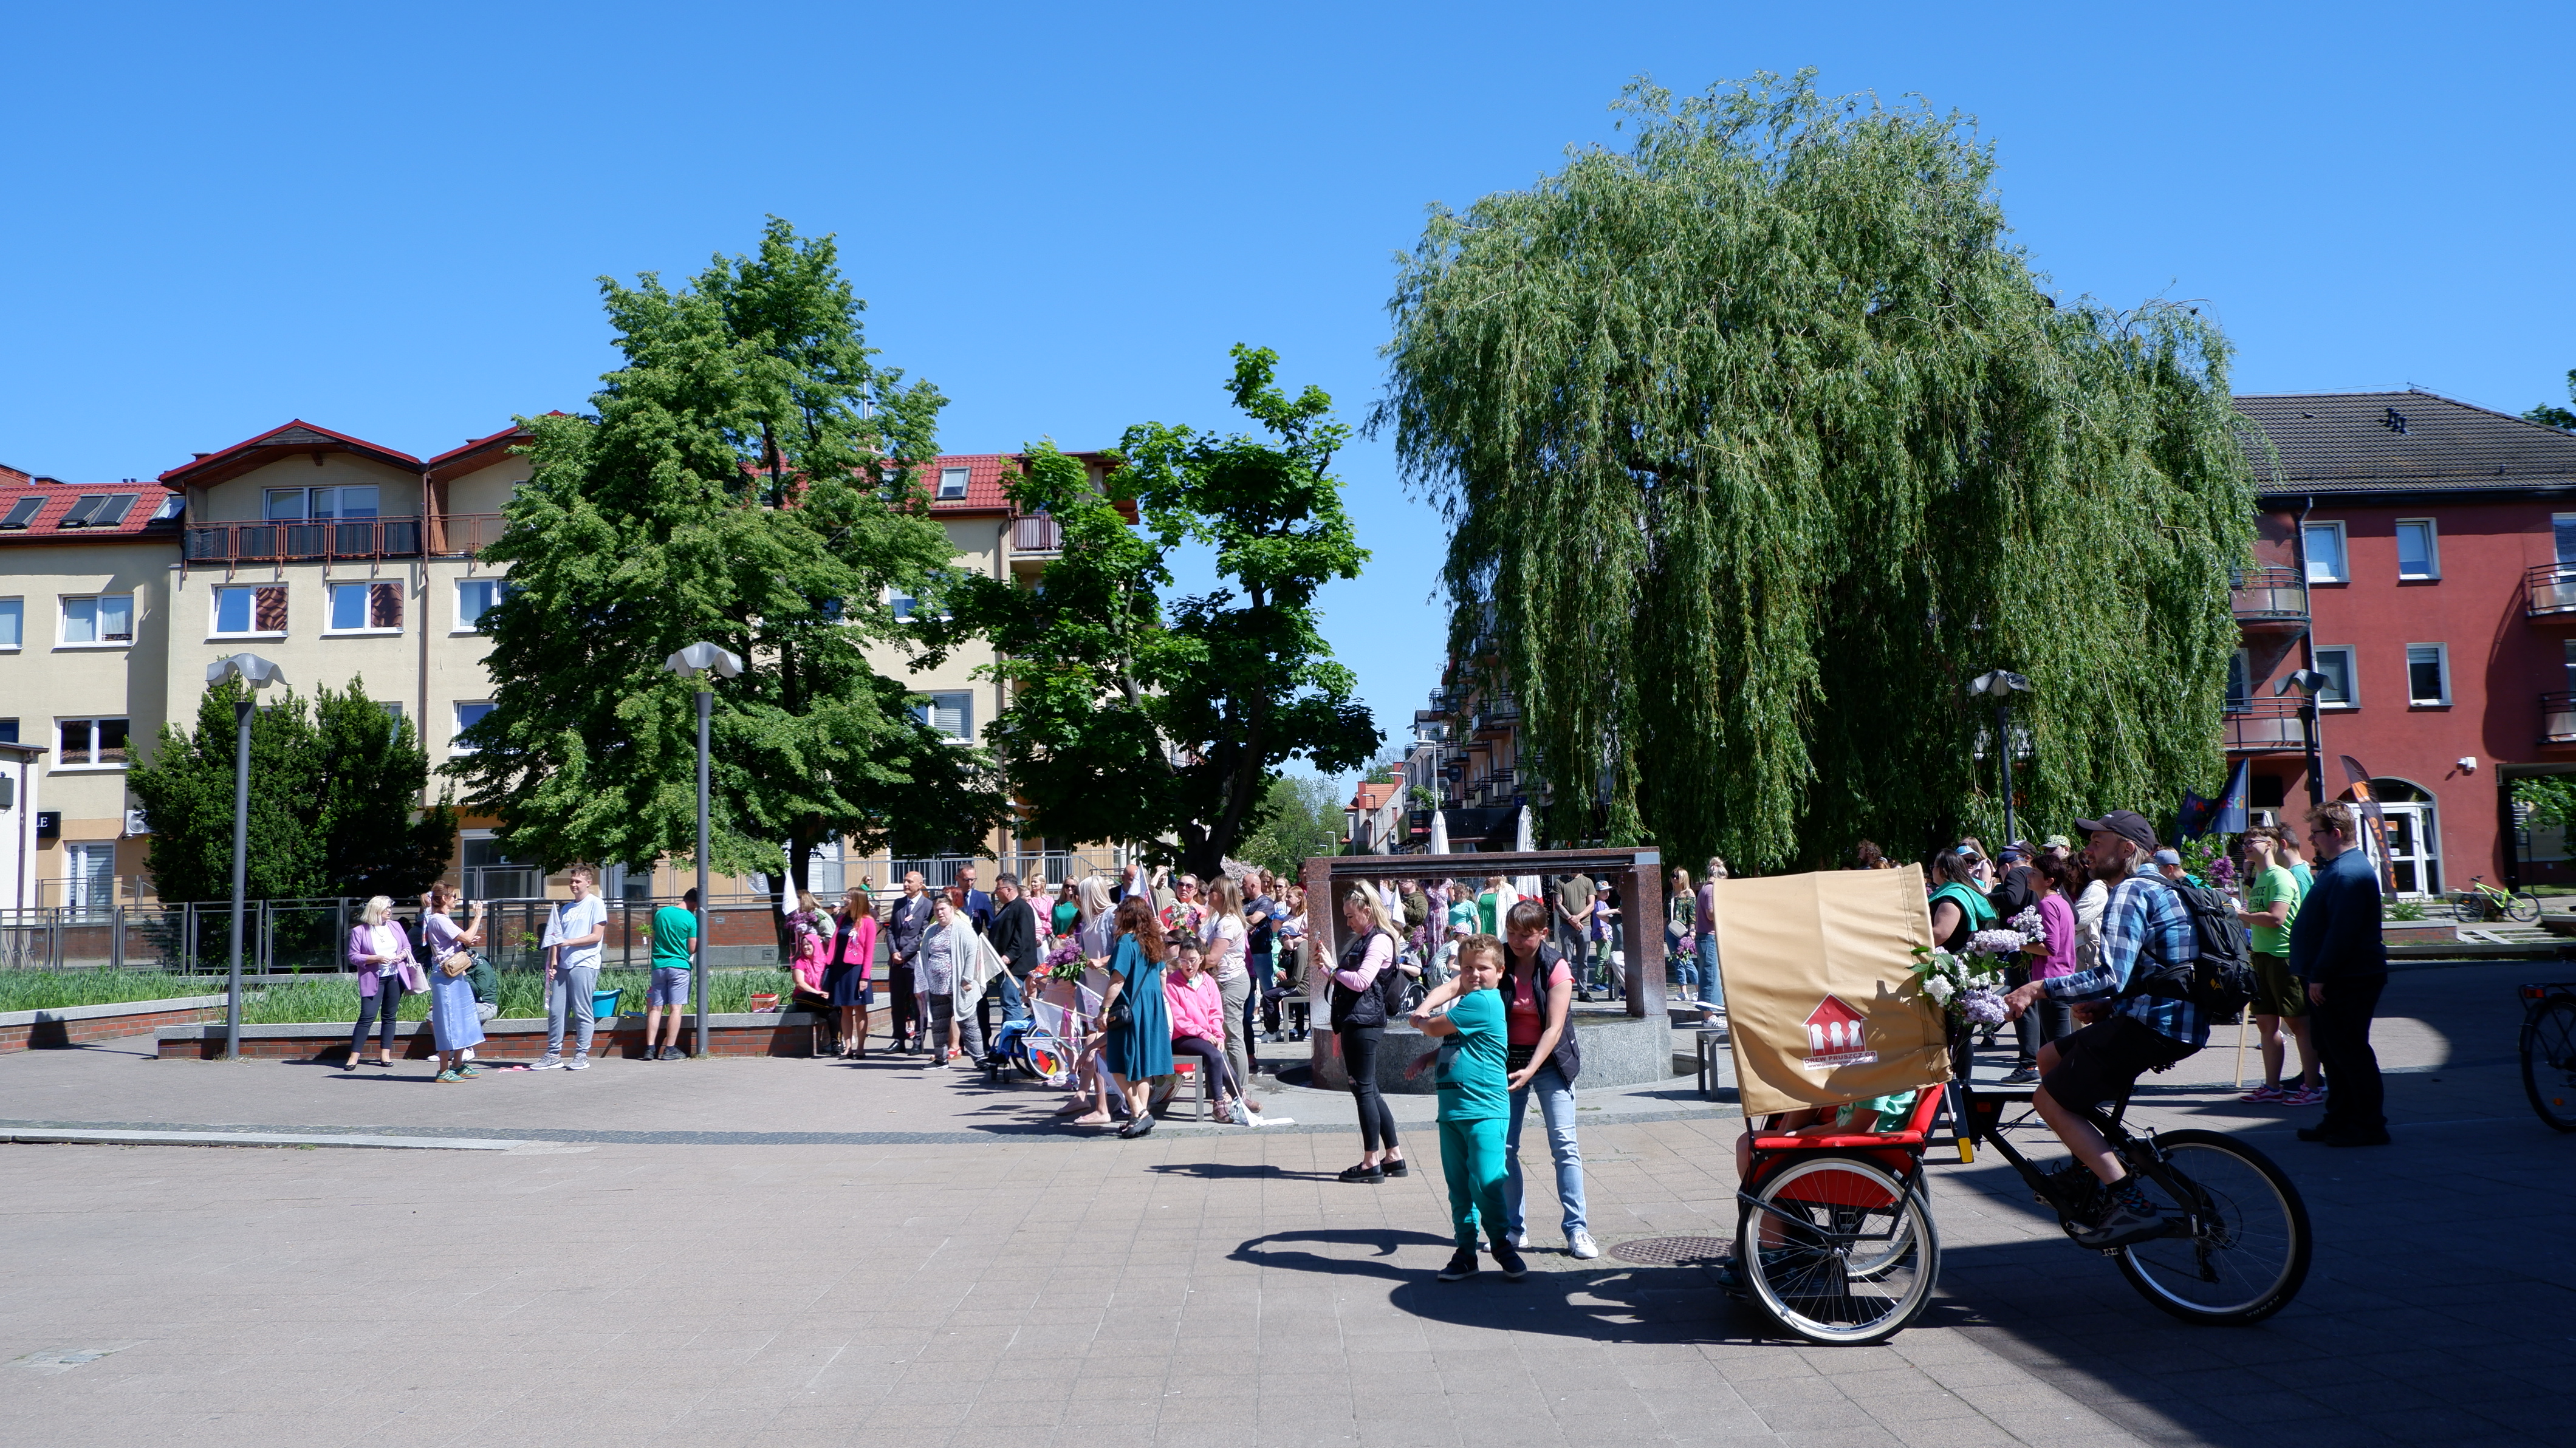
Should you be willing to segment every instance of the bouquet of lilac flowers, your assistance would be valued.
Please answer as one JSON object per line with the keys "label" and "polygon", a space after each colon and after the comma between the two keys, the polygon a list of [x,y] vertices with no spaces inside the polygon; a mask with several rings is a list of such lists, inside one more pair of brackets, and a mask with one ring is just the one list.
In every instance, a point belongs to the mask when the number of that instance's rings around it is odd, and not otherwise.
{"label": "bouquet of lilac flowers", "polygon": [[1946,950],[1917,946],[1914,972],[1926,996],[1954,1018],[1990,1024],[1976,1012],[2000,1010],[2000,973],[1991,957],[1973,951],[1955,954]]}
{"label": "bouquet of lilac flowers", "polygon": [[2002,992],[1989,985],[1975,985],[1960,993],[1959,1014],[1972,1026],[2001,1026],[2009,1018]]}
{"label": "bouquet of lilac flowers", "polygon": [[1041,968],[1050,979],[1080,981],[1086,967],[1076,936],[1068,935],[1060,938],[1054,949],[1043,959]]}
{"label": "bouquet of lilac flowers", "polygon": [[1969,950],[1974,954],[1997,957],[2017,955],[2032,937],[2017,929],[1995,928],[1975,932],[1969,943]]}
{"label": "bouquet of lilac flowers", "polygon": [[2022,935],[2026,944],[2049,944],[2045,921],[2035,904],[2024,909],[2007,923],[2009,929]]}

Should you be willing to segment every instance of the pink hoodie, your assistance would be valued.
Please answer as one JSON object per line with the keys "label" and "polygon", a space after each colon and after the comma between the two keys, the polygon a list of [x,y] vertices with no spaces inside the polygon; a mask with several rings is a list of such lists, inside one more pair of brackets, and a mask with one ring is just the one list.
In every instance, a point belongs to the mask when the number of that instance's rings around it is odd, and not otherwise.
{"label": "pink hoodie", "polygon": [[1164,989],[1175,1038],[1190,1036],[1221,1043],[1224,1039],[1224,1006],[1222,992],[1213,977],[1203,972],[1190,982],[1185,982],[1176,970],[1164,973]]}

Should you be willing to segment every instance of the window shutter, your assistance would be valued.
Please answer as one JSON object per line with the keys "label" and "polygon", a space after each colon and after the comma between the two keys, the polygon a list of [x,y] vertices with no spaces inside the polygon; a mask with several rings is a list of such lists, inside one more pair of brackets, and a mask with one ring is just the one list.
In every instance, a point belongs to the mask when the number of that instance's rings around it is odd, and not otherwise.
{"label": "window shutter", "polygon": [[369,628],[399,628],[402,623],[402,586],[397,583],[378,582],[369,585]]}
{"label": "window shutter", "polygon": [[254,590],[254,632],[284,632],[288,627],[287,590],[283,585],[258,586]]}

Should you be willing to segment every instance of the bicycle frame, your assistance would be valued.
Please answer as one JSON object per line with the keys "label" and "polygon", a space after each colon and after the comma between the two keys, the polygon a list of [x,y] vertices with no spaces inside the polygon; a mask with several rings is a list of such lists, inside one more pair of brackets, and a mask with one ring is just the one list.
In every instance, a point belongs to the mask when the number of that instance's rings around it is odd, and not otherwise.
{"label": "bicycle frame", "polygon": [[[2002,1133],[2002,1116],[2007,1105],[2031,1103],[2034,1092],[1981,1091],[1963,1076],[1945,1087],[1958,1128],[1952,1139],[1963,1163],[1973,1162],[1975,1142],[1989,1142],[2037,1194],[2059,1214],[2061,1228],[2071,1236],[2083,1229],[2072,1204],[2063,1198],[2045,1174]],[[2194,1209],[2168,1219],[2167,1236],[2197,1237],[2204,1195],[2198,1185],[2165,1169],[2166,1156],[2151,1128],[2142,1134],[2128,1132],[2123,1121],[2129,1098],[2125,1094],[2113,1102],[2108,1114],[2096,1108],[2086,1114],[2113,1152],[2131,1170],[2159,1184],[2178,1205],[2189,1202]]]}

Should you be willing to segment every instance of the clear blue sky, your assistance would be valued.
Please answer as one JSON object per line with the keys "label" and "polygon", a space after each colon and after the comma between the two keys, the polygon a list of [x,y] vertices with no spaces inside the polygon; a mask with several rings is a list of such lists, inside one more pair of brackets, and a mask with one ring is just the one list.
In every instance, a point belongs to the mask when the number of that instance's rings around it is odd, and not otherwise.
{"label": "clear blue sky", "polygon": [[[1416,237],[1422,206],[1529,184],[1571,144],[1615,141],[1606,104],[1639,72],[1675,89],[1812,64],[1828,92],[1914,93],[1976,116],[2000,149],[2002,197],[2020,240],[2063,289],[2126,306],[2157,293],[2203,301],[2236,341],[2241,390],[2422,386],[2513,412],[2563,395],[2576,356],[2576,206],[2569,201],[2568,7],[1751,5],[660,5],[19,7],[8,20],[13,96],[1,144],[0,461],[77,481],[151,474],[296,416],[425,456],[545,408],[578,409],[610,358],[594,277],[692,273],[714,250],[747,250],[765,213],[838,235],[886,360],[942,387],[949,450],[1102,445],[1138,419],[1230,424],[1219,385],[1234,341],[1277,347],[1290,383],[1322,382],[1356,422],[1379,389],[1391,255]],[[1428,600],[1442,530],[1401,488],[1380,442],[1347,455],[1351,500],[1375,557],[1364,579],[1327,590],[1328,634],[1393,733],[1436,677],[1442,623]]]}

